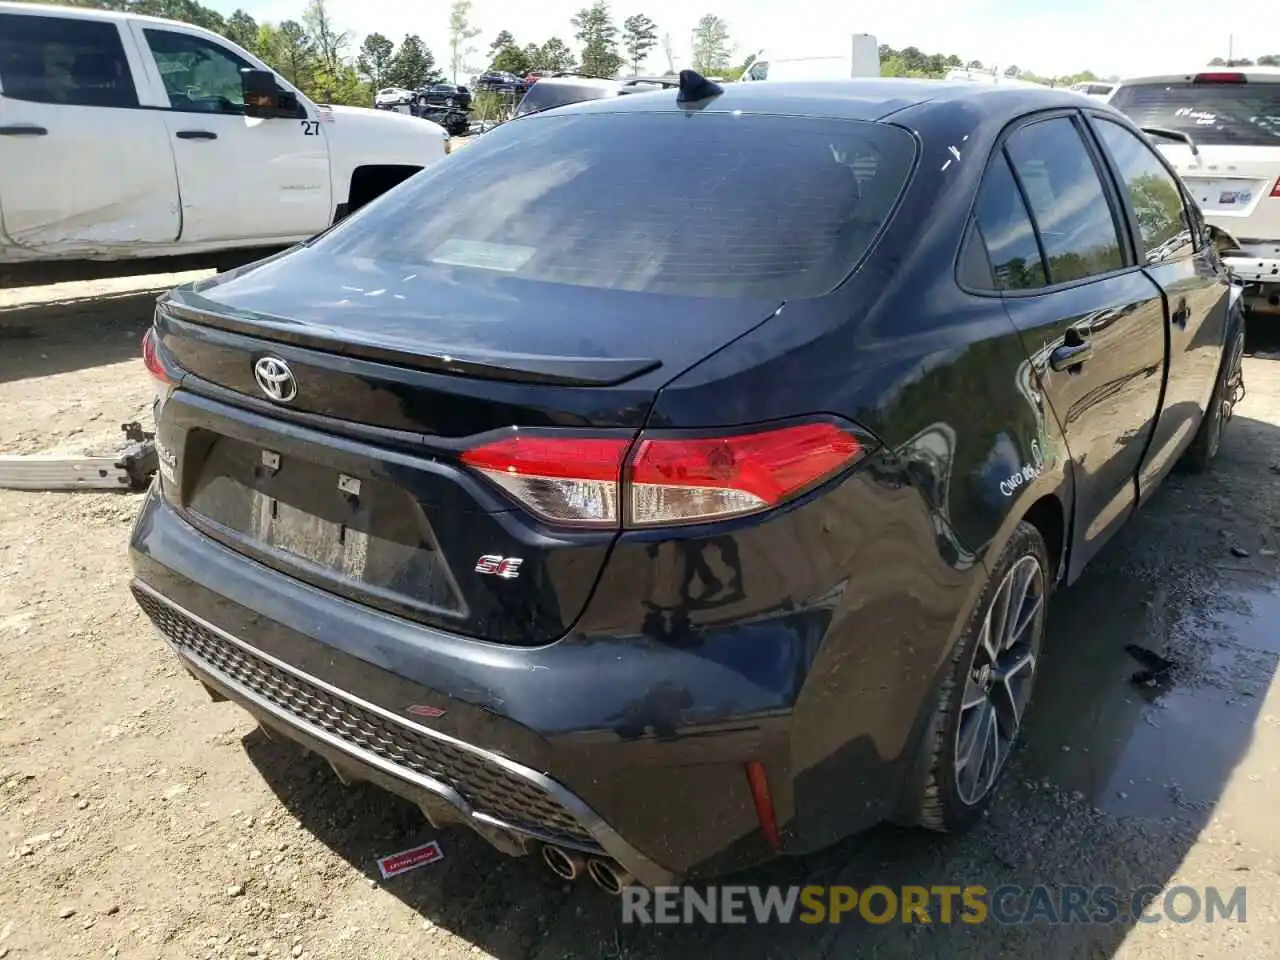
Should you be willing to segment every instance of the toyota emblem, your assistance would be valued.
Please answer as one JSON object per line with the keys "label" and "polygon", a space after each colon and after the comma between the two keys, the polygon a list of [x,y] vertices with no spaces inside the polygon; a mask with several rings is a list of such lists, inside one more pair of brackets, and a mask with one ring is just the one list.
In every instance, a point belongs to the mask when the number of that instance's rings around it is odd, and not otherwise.
{"label": "toyota emblem", "polygon": [[293,400],[297,394],[297,383],[287,363],[279,358],[267,356],[259,359],[254,365],[254,377],[259,387],[265,395],[276,402],[287,403]]}

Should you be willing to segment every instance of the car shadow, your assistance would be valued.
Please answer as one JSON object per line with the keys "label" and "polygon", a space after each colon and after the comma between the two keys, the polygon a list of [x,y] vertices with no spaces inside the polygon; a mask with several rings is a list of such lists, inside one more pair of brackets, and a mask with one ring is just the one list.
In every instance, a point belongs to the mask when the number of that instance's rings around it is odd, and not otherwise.
{"label": "car shadow", "polygon": [[[1165,887],[1178,873],[1251,745],[1262,705],[1280,664],[1280,639],[1266,624],[1280,614],[1279,510],[1270,464],[1280,463],[1280,428],[1236,412],[1214,470],[1204,475],[1175,474],[1094,562],[1079,582],[1054,597],[1040,683],[1023,744],[987,817],[963,837],[885,826],[808,857],[775,862],[718,884],[964,887],[1044,887],[1051,911],[1070,887],[1115,887],[1121,913],[1112,923],[960,922],[902,923],[900,914],[879,923],[884,900],[870,918],[852,912],[841,923],[624,925],[620,903],[584,881],[572,887],[552,875],[537,857],[509,860],[464,828],[435,833],[412,805],[370,786],[342,787],[324,762],[254,732],[243,741],[249,757],[288,810],[329,848],[422,916],[425,925],[450,931],[499,960],[582,958],[791,958],[856,955],[862,957],[1113,956],[1136,924],[1127,907],[1134,890]],[[445,860],[384,881],[378,879],[376,859],[439,837]],[[1239,881],[1214,869],[1225,900]],[[1016,896],[1006,902],[1006,915],[1027,902]]]}
{"label": "car shadow", "polygon": [[179,283],[201,274],[181,274],[117,279],[0,291],[0,383],[37,378],[136,359],[140,356],[140,339],[153,318],[156,298]]}

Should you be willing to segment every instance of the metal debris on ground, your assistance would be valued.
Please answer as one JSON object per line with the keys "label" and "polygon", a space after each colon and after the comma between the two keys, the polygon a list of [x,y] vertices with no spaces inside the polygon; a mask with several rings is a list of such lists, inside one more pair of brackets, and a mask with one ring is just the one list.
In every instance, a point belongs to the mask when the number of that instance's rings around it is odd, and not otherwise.
{"label": "metal debris on ground", "polygon": [[159,465],[153,434],[145,431],[138,422],[121,424],[127,444],[114,454],[102,456],[74,456],[43,454],[0,455],[0,488],[26,490],[58,491],[63,490],[111,490],[134,491],[145,489]]}

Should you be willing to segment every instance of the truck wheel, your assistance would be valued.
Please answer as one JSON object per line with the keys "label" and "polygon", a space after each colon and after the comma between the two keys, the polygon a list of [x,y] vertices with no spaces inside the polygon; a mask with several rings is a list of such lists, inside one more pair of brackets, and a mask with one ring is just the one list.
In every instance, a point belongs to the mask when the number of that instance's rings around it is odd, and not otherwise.
{"label": "truck wheel", "polygon": [[1183,456],[1181,466],[1190,473],[1201,473],[1207,471],[1219,450],[1224,427],[1231,415],[1233,405],[1239,399],[1236,394],[1241,380],[1241,367],[1245,342],[1245,332],[1243,324],[1237,324],[1229,340],[1214,391],[1195,437]]}
{"label": "truck wheel", "polygon": [[911,804],[910,821],[933,830],[957,833],[973,825],[990,805],[1010,754],[1018,743],[1037,672],[1045,632],[1051,567],[1043,536],[1034,525],[1023,521],[994,565],[986,586],[948,666],[924,743],[928,771],[921,794]]}

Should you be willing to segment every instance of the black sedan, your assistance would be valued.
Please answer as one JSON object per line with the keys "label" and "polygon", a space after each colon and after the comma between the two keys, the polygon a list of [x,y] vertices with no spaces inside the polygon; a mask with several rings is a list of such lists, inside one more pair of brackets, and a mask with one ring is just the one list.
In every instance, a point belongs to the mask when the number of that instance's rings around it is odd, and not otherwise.
{"label": "black sedan", "polygon": [[607,890],[721,873],[780,854],[801,854],[887,819],[948,832],[971,826],[988,806],[1019,735],[1038,675],[1051,591],[1068,586],[1177,464],[1200,471],[1211,463],[1241,387],[1242,314],[1195,205],[1143,134],[1110,107],[1050,89],[890,80],[713,85],[690,73],[679,89],[596,100],[510,122],[395,188],[317,239],[162,297],[143,350],[156,384],[160,474],[132,531],[133,593],[176,655],[206,687],[329,761],[342,778],[365,778],[414,800],[437,826],[467,824],[507,854],[537,854],[562,878],[589,876]]}
{"label": "black sedan", "polygon": [[522,97],[530,86],[525,79],[511,73],[500,71],[488,71],[475,78],[473,84],[476,90],[493,92],[510,97]]}
{"label": "black sedan", "polygon": [[472,108],[472,94],[466,86],[443,83],[438,83],[419,88],[415,94],[415,104],[419,109],[432,108],[454,108],[466,111]]}

